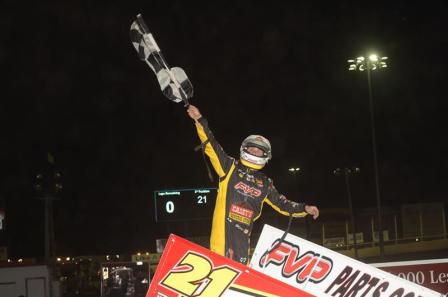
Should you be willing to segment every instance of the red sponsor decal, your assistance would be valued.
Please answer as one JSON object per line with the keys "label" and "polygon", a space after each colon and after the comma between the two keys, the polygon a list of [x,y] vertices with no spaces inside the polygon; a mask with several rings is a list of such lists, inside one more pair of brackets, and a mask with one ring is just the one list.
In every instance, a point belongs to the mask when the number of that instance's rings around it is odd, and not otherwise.
{"label": "red sponsor decal", "polygon": [[237,190],[241,190],[244,194],[247,194],[251,196],[258,197],[261,195],[261,190],[257,189],[258,188],[251,187],[240,181],[233,187]]}
{"label": "red sponsor decal", "polygon": [[296,279],[297,283],[302,283],[309,279],[310,282],[318,283],[324,280],[331,271],[333,264],[332,260],[326,257],[313,252],[309,251],[299,256],[300,251],[299,247],[291,243],[284,241],[279,245],[277,240],[274,244],[275,248],[268,251],[260,258],[260,267],[266,267],[271,264],[279,266],[283,265],[282,270],[282,275],[288,279],[297,273]]}
{"label": "red sponsor decal", "polygon": [[239,206],[232,203],[230,211],[234,213],[238,214],[246,218],[252,218],[253,212],[253,211]]}

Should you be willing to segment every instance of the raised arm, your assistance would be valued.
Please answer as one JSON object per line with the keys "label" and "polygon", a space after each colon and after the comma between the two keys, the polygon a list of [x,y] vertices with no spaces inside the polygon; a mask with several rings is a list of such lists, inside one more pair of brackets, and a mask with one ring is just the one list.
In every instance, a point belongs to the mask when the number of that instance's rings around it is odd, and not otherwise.
{"label": "raised arm", "polygon": [[307,205],[303,203],[299,203],[289,200],[283,195],[278,192],[274,186],[271,180],[269,188],[268,193],[264,201],[269,204],[272,208],[278,212],[283,215],[290,215],[290,214],[294,217],[303,217],[307,215],[312,215],[314,219],[317,219],[319,215],[319,209],[315,206]]}
{"label": "raised arm", "polygon": [[215,139],[213,134],[208,125],[207,121],[201,114],[198,108],[190,104],[187,110],[188,115],[195,121],[197,132],[202,144],[205,146],[205,152],[211,161],[212,165],[219,177],[225,176],[229,170],[232,164],[234,159],[227,155],[220,145]]}

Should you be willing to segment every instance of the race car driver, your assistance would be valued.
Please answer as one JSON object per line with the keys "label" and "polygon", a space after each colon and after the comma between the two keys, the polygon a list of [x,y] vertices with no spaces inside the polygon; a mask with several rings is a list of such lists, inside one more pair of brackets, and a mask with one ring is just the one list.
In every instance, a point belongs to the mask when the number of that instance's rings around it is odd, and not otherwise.
{"label": "race car driver", "polygon": [[261,170],[272,157],[270,142],[264,137],[260,135],[250,135],[242,143],[240,150],[240,158],[236,159],[227,155],[215,138],[208,125],[207,121],[201,114],[197,107],[190,104],[186,112],[195,122],[198,134],[206,154],[210,159],[212,165],[219,177],[219,185],[213,217],[210,244],[210,250],[244,264],[248,264],[248,258],[250,243],[250,236],[254,221],[261,215],[263,204],[267,203],[275,210],[281,214],[296,217],[303,217],[309,214],[315,219],[320,215],[317,207],[291,201],[277,191],[272,182]]}

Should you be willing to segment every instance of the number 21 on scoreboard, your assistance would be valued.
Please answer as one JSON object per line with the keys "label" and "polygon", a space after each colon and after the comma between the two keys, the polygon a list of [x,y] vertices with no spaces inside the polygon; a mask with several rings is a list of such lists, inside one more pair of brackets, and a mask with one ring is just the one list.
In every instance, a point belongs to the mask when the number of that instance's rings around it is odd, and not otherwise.
{"label": "number 21 on scoreboard", "polygon": [[167,275],[161,283],[165,286],[173,290],[186,296],[205,297],[217,297],[221,295],[240,273],[240,271],[231,268],[227,266],[213,267],[213,264],[206,257],[189,251],[184,257]]}

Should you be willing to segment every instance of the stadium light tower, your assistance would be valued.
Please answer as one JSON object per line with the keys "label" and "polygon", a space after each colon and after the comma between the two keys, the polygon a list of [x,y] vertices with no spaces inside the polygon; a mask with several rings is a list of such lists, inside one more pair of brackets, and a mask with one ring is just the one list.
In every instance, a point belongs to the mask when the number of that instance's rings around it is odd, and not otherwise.
{"label": "stadium light tower", "polygon": [[380,255],[382,261],[384,258],[384,244],[382,224],[382,216],[381,205],[380,190],[378,172],[378,166],[376,138],[375,123],[373,100],[373,96],[371,76],[371,71],[380,70],[388,67],[386,62],[389,57],[381,57],[375,54],[372,54],[367,57],[360,56],[355,59],[348,59],[349,67],[348,71],[359,71],[364,72],[365,70],[367,74],[368,90],[369,102],[372,146],[373,158],[374,176],[376,195],[378,222],[378,228]]}

